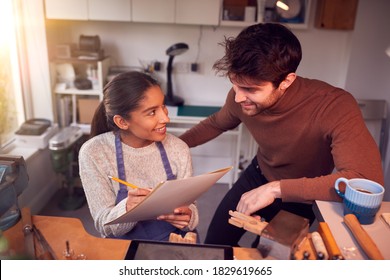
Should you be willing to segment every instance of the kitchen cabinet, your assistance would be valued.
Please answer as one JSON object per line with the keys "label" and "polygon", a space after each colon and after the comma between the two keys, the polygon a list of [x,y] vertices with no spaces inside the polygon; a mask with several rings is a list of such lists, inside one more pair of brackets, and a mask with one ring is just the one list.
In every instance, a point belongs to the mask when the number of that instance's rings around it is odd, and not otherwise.
{"label": "kitchen cabinet", "polygon": [[45,0],[45,10],[47,19],[55,19],[78,20],[88,20],[88,0],[66,0],[68,1],[60,0]]}
{"label": "kitchen cabinet", "polygon": [[175,23],[175,0],[163,0],[165,1],[157,0],[132,0],[132,20],[135,22],[161,23]]}
{"label": "kitchen cabinet", "polygon": [[119,21],[131,21],[131,0],[109,0],[111,1],[103,0],[88,0],[88,19],[91,20]]}
{"label": "kitchen cabinet", "polygon": [[46,19],[83,20],[94,20],[117,21],[131,21],[131,0],[113,0],[109,1],[105,0],[66,0],[68,1],[60,0],[45,0]]}
{"label": "kitchen cabinet", "polygon": [[163,1],[159,0],[132,0],[133,13],[132,16],[134,22],[163,23],[189,24],[212,25],[218,25],[219,23],[220,0],[199,0],[195,1],[191,0],[167,0]]}
{"label": "kitchen cabinet", "polygon": [[195,1],[191,0],[176,0],[176,8],[175,23],[180,24],[189,24],[212,25],[216,26],[219,25],[220,6],[220,0],[199,0]]}
{"label": "kitchen cabinet", "polygon": [[358,0],[346,0],[342,1],[336,0],[318,0],[317,7],[315,25],[316,28],[326,29],[345,30],[353,30],[357,12],[358,4]]}
{"label": "kitchen cabinet", "polygon": [[[276,22],[284,24],[289,27],[295,29],[304,29],[308,27],[308,24],[312,0],[290,0],[285,2],[290,6],[287,12],[275,6],[276,1],[264,0],[222,0],[222,9],[220,26],[246,27],[256,23],[271,22]],[[249,12],[253,15],[248,16]]]}
{"label": "kitchen cabinet", "polygon": [[46,14],[46,19],[84,20],[119,21],[130,22],[160,23],[183,24],[210,25],[218,26],[221,6],[220,0],[119,0],[113,0],[109,1],[105,0],[45,0]]}
{"label": "kitchen cabinet", "polygon": [[[51,62],[51,66],[52,78],[54,86],[53,90],[55,103],[54,106],[57,111],[57,121],[62,126],[66,126],[70,125],[80,127],[85,134],[90,134],[90,124],[81,119],[85,114],[80,110],[79,105],[82,104],[93,104],[96,106],[103,97],[103,88],[106,82],[110,60],[108,56],[102,60],[78,59],[73,58],[69,59],[57,59]],[[93,69],[93,77],[95,80],[92,89],[79,89],[75,87],[73,81],[66,86],[57,71],[59,65],[64,65],[65,63],[69,67],[70,64],[75,70],[75,78],[87,75],[88,69]],[[95,108],[87,108],[87,110],[93,112]]]}

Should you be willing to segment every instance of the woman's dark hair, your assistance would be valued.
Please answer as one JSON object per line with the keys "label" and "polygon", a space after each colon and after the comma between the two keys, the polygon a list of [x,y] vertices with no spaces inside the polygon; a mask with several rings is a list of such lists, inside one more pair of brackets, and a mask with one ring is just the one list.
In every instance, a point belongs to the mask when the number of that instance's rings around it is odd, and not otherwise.
{"label": "woman's dark hair", "polygon": [[302,52],[300,43],[296,36],[287,28],[281,24],[273,23],[260,23],[246,28],[235,38],[225,38],[225,41],[221,43],[225,48],[225,55],[213,65],[213,69],[225,76],[238,81],[255,82],[259,83],[264,82],[271,82],[276,88],[283,81],[288,74],[295,72],[302,58]]}
{"label": "woman's dark hair", "polygon": [[127,120],[131,112],[138,108],[140,103],[145,96],[145,92],[150,88],[154,86],[159,86],[159,83],[149,75],[144,73],[133,71],[122,73],[116,76],[104,87],[103,94],[103,99],[100,103],[94,114],[91,126],[91,131],[90,138],[109,131],[115,131],[119,130],[113,120],[114,115],[119,115]]}

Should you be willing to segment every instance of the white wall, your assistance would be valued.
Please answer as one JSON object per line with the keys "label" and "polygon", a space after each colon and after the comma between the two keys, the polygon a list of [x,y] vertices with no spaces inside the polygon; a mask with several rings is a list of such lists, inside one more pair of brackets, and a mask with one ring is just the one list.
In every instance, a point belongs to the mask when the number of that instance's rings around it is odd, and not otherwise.
{"label": "white wall", "polygon": [[[390,1],[386,0],[377,0],[373,1],[365,0],[360,0],[355,28],[352,39],[351,58],[348,66],[346,84],[345,88],[352,93],[358,98],[381,99],[386,100],[390,105],[390,57],[386,56],[385,52],[386,48],[390,46],[390,18],[388,13],[390,10]],[[385,199],[390,201],[390,149],[389,138],[387,138],[387,153],[385,157],[384,169],[385,175],[385,185],[387,190],[385,193]],[[389,131],[389,126],[390,122],[387,123],[387,134]]]}
{"label": "white wall", "polygon": [[[77,44],[80,35],[99,35],[106,54],[111,57],[115,65],[140,66],[138,59],[152,60],[156,59],[163,62],[165,67],[168,58],[165,54],[166,49],[171,45],[178,42],[186,42],[190,47],[189,51],[175,58],[175,62],[181,61],[194,62],[199,55],[200,73],[178,74],[173,75],[174,93],[185,98],[187,104],[194,105],[222,105],[230,85],[225,78],[217,77],[211,69],[213,63],[223,55],[223,48],[217,44],[222,41],[224,36],[235,36],[242,30],[237,27],[203,27],[187,25],[155,24],[126,23],[116,22],[70,21],[52,21],[47,21],[47,29],[48,45],[51,50],[56,43],[72,43]],[[316,5],[316,1],[313,1],[309,25],[308,29],[297,29],[293,31],[301,41],[303,49],[303,59],[297,73],[303,76],[320,79],[339,87],[345,88],[357,98],[376,99],[384,99],[390,102],[390,80],[388,79],[390,71],[390,59],[385,56],[384,51],[390,43],[390,18],[387,14],[390,9],[390,0],[360,0],[355,27],[354,31],[322,30],[314,28],[313,24]],[[387,197],[390,198],[390,148],[387,153],[385,166]],[[165,69],[157,74],[158,79],[164,84],[166,80],[166,74]],[[44,93],[37,93],[34,97],[45,96]]]}
{"label": "white wall", "polygon": [[20,1],[20,6],[23,17],[20,19],[20,23],[23,27],[25,36],[24,41],[26,45],[27,59],[25,63],[28,69],[28,73],[23,77],[25,86],[24,91],[25,99],[27,99],[26,106],[26,118],[46,118],[52,120],[53,116],[50,81],[48,65],[47,46],[45,43],[46,39],[45,24],[44,8],[42,0],[32,0],[28,1]]}
{"label": "white wall", "polygon": [[49,149],[46,149],[38,151],[28,158],[25,157],[27,172],[29,176],[29,181],[28,186],[18,198],[20,208],[29,207],[32,215],[38,214],[49,201],[54,194],[62,187],[60,174],[58,174],[51,172],[52,168]]}
{"label": "white wall", "polygon": [[[46,118],[52,120],[53,116],[50,82],[49,75],[45,28],[44,9],[42,0],[36,0],[22,1],[16,1],[23,17],[19,18],[19,24],[23,26],[25,31],[25,38],[23,38],[26,45],[27,55],[27,61],[24,62],[28,69],[21,74],[24,80],[23,86],[25,103],[26,118]],[[19,147],[13,150],[15,145],[10,145],[5,150],[1,150],[0,153],[19,155],[23,156],[26,162],[27,172],[29,176],[29,182],[28,186],[18,198],[20,208],[29,207],[32,214],[38,214],[48,202],[52,196],[60,187],[60,178],[52,170],[49,151],[46,149],[35,152],[35,149],[25,149]]]}

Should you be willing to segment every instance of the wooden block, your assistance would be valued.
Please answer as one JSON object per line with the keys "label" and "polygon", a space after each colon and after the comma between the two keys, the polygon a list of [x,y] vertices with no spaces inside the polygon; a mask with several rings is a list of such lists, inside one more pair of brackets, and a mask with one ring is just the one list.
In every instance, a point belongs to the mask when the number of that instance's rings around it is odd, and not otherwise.
{"label": "wooden block", "polygon": [[390,213],[382,213],[381,216],[383,220],[384,220],[386,224],[390,226]]}
{"label": "wooden block", "polygon": [[193,232],[187,232],[185,236],[183,238],[181,235],[173,233],[171,233],[169,238],[169,242],[180,243],[196,244],[197,236],[197,234]]}

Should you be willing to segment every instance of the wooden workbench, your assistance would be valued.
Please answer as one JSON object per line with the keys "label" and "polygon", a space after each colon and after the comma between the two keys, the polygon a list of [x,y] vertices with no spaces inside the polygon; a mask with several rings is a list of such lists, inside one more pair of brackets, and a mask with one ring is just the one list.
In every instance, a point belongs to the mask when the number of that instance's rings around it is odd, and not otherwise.
{"label": "wooden workbench", "polygon": [[[43,216],[32,216],[32,222],[41,232],[52,248],[58,259],[65,259],[63,252],[66,250],[66,241],[69,241],[70,248],[74,250],[75,256],[84,254],[88,260],[123,260],[125,256],[131,241],[127,240],[104,238],[95,237],[87,233],[80,220],[76,218],[61,217]],[[10,246],[13,252],[20,255],[24,253],[24,238],[22,230],[22,224],[20,220],[15,226],[4,232],[5,237],[9,240]],[[236,260],[244,260],[263,259],[257,249],[251,248],[234,248],[234,255]]]}
{"label": "wooden workbench", "polygon": [[[339,202],[321,201],[316,201],[314,207],[314,211],[318,220],[326,222],[333,233],[335,239],[345,258],[348,259],[361,260],[368,259],[368,257],[343,221],[343,204]],[[390,213],[390,201],[383,201],[380,209],[376,216],[375,222],[367,225],[362,225],[363,228],[376,244],[386,260],[390,260],[390,228],[379,215],[382,213]]]}

